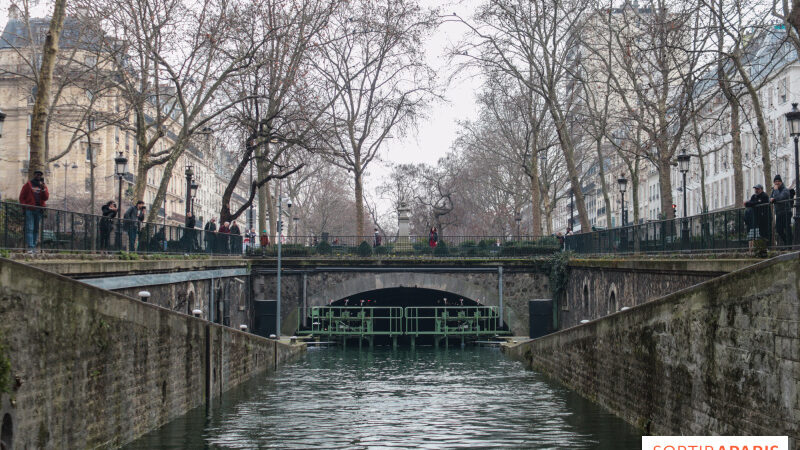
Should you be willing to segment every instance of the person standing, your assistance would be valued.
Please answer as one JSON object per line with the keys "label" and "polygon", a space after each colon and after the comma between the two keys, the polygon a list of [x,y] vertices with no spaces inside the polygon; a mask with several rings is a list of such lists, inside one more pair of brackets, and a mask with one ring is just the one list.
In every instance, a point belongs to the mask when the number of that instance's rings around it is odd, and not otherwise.
{"label": "person standing", "polygon": [[224,222],[219,229],[219,233],[217,237],[217,250],[222,253],[229,253],[230,222]]}
{"label": "person standing", "polygon": [[230,228],[230,232],[231,252],[236,253],[242,253],[242,246],[241,233],[237,224],[234,220]]}
{"label": "person standing", "polygon": [[184,237],[184,241],[185,248],[187,253],[191,253],[194,249],[195,237],[195,233],[196,219],[191,211],[186,214]]}
{"label": "person standing", "polygon": [[33,253],[35,249],[44,207],[49,197],[49,191],[44,181],[43,172],[36,170],[31,180],[24,184],[20,192],[19,199],[20,204],[29,206],[24,208],[25,214],[25,235],[29,253]]}
{"label": "person standing", "polygon": [[769,239],[769,223],[768,219],[769,211],[768,205],[770,201],[769,196],[765,193],[761,184],[754,185],[754,193],[748,201],[744,202],[744,206],[748,208],[745,213],[745,220],[748,226],[748,237],[751,241],[757,239]]}
{"label": "person standing", "polygon": [[374,228],[374,247],[379,247],[381,244],[381,237],[379,232],[377,228]]}
{"label": "person standing", "polygon": [[100,249],[106,250],[110,248],[110,237],[113,226],[113,219],[117,216],[118,208],[114,200],[108,202],[101,207],[102,213],[102,218],[99,225],[100,233]]}
{"label": "person standing", "polygon": [[776,175],[774,179],[774,187],[770,197],[770,202],[774,204],[775,214],[775,220],[776,232],[781,240],[781,245],[788,246],[792,245],[791,238],[791,200],[790,192],[783,184],[780,175]]}
{"label": "person standing", "polygon": [[431,248],[435,248],[438,244],[438,233],[436,227],[432,227],[429,234],[429,245]]}
{"label": "person standing", "polygon": [[215,218],[211,218],[209,222],[208,221],[204,227],[204,240],[206,247],[206,251],[210,253],[214,253],[215,241],[216,223]]}
{"label": "person standing", "polygon": [[145,203],[141,200],[127,209],[123,216],[125,229],[128,236],[129,242],[128,251],[132,252],[136,251],[136,241],[139,229],[140,222],[144,220]]}

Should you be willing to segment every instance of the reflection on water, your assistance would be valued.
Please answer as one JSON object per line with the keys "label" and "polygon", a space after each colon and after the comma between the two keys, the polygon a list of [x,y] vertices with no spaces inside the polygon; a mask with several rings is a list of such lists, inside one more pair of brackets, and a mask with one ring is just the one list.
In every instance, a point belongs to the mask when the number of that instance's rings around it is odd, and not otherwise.
{"label": "reflection on water", "polygon": [[436,350],[426,348],[393,350],[385,348],[359,352],[353,349],[311,349],[303,358],[230,392],[209,411],[199,408],[136,441],[130,448],[303,448],[452,448],[457,447],[630,449],[641,448],[640,434],[632,427],[581,397],[508,359],[495,348],[469,348],[463,349]]}

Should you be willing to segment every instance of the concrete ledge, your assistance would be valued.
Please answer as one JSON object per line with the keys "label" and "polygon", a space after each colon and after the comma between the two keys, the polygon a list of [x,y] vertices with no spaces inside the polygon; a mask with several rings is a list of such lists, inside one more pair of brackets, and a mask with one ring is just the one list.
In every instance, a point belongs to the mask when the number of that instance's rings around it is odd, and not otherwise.
{"label": "concrete ledge", "polygon": [[74,278],[82,278],[102,276],[110,276],[126,274],[157,273],[176,271],[203,270],[223,268],[248,267],[248,261],[242,258],[211,258],[207,259],[174,259],[152,260],[148,259],[138,260],[99,259],[95,260],[34,260],[25,263],[33,267]]}
{"label": "concrete ledge", "polygon": [[729,259],[706,258],[699,257],[690,259],[681,259],[625,258],[616,259],[602,258],[575,258],[570,260],[569,266],[604,269],[643,271],[677,271],[684,272],[729,273],[758,263],[765,260],[753,258]]}

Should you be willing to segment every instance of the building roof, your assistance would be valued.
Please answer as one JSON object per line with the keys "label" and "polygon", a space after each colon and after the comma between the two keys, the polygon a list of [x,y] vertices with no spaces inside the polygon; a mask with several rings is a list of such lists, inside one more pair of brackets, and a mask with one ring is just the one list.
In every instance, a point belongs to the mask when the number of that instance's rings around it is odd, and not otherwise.
{"label": "building roof", "polygon": [[[26,22],[21,19],[11,18],[7,23],[0,37],[0,49],[5,49],[25,47],[32,45],[42,46],[50,26],[50,18],[31,18]],[[101,50],[104,45],[104,35],[100,32],[94,30],[73,17],[66,17],[59,41],[59,48],[78,48],[96,52]]]}

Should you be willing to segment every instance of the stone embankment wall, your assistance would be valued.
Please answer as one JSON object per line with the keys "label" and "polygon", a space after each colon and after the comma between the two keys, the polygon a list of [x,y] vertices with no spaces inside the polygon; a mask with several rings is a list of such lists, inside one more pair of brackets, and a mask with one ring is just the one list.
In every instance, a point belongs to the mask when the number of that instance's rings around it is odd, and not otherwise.
{"label": "stone embankment wall", "polygon": [[545,373],[648,433],[662,435],[786,435],[796,444],[800,434],[800,303],[798,297],[800,262],[796,253],[767,261],[603,318],[505,349],[509,354],[524,361],[534,369]]}
{"label": "stone embankment wall", "polygon": [[0,390],[0,416],[11,421],[13,448],[87,448],[120,446],[218,396],[228,389],[258,374],[274,368],[284,360],[304,351],[304,345],[290,346],[165,309],[18,263],[0,259]]}
{"label": "stone embankment wall", "polygon": [[565,293],[565,301],[560,302],[560,329],[568,328],[579,324],[581,320],[593,320],[618,311],[623,307],[632,307],[757,263],[757,259],[704,259],[699,257],[695,259],[646,259],[642,258],[620,259],[573,259],[569,265],[570,274]]}
{"label": "stone embankment wall", "polygon": [[[201,310],[203,318],[238,329],[242,323],[252,328],[252,309],[250,303],[248,266],[247,261],[241,258],[209,258],[199,259],[136,260],[131,261],[117,260],[52,260],[48,261],[32,260],[32,266],[80,280],[102,280],[110,283],[104,288],[135,298],[141,290],[148,291],[151,295],[149,302],[173,311],[189,314],[196,309]],[[236,276],[219,276],[236,270],[243,273]],[[125,287],[113,287],[114,282]]]}

